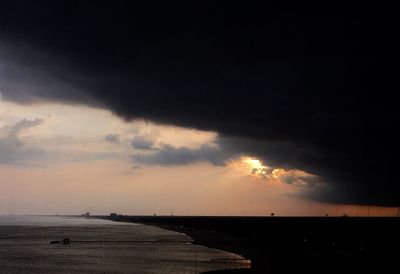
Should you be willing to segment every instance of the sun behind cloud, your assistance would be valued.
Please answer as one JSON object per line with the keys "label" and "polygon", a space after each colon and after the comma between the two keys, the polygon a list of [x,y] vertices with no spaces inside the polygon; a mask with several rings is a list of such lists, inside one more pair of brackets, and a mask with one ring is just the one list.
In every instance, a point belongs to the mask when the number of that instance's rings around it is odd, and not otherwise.
{"label": "sun behind cloud", "polygon": [[266,165],[260,160],[253,157],[244,157],[240,159],[241,166],[246,170],[246,173],[253,177],[265,181],[263,182],[282,184],[292,185],[299,186],[310,186],[317,181],[317,176],[313,175],[302,170],[294,169],[287,169],[280,167],[271,167]]}
{"label": "sun behind cloud", "polygon": [[246,158],[242,159],[243,163],[244,163],[249,167],[251,174],[258,174],[264,172],[267,167],[263,165],[261,161],[257,159],[250,157],[244,157]]}

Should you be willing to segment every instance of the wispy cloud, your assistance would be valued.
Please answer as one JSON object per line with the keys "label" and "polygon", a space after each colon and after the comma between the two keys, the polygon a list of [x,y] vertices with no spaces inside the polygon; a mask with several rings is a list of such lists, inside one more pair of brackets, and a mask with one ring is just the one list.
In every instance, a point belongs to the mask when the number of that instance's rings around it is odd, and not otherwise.
{"label": "wispy cloud", "polygon": [[27,130],[41,125],[45,120],[38,118],[37,119],[31,120],[23,119],[16,123],[12,125],[0,128],[0,164],[12,164],[23,165],[38,157],[42,157],[46,153],[41,149],[37,148],[25,147],[24,142],[19,135]]}

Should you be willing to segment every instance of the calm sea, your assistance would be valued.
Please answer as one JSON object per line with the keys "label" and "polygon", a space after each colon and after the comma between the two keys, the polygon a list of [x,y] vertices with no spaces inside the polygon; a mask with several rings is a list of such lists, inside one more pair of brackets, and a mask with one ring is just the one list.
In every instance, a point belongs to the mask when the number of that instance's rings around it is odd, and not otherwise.
{"label": "calm sea", "polygon": [[[242,267],[249,267],[249,262],[240,260],[244,258],[234,254],[197,245],[175,244],[181,242],[192,241],[187,235],[141,224],[119,223],[96,219],[31,216],[0,216],[0,273],[75,273],[126,273],[193,274],[211,270]],[[50,241],[61,240],[67,237],[72,241],[97,241],[101,240],[112,241],[144,241],[144,244],[93,243],[64,245],[60,244],[49,244]],[[156,242],[170,243],[162,246]]]}

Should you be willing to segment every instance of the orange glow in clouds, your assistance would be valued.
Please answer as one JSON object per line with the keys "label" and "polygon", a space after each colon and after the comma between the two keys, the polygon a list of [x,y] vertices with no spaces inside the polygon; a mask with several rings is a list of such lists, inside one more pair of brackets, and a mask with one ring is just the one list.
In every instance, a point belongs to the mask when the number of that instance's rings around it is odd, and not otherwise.
{"label": "orange glow in clouds", "polygon": [[247,157],[242,159],[243,163],[250,169],[250,173],[253,175],[261,176],[265,177],[264,176],[275,179],[279,177],[281,175],[285,173],[284,169],[277,168],[275,169],[269,167],[263,164],[260,160],[251,157]]}
{"label": "orange glow in clouds", "polygon": [[262,169],[267,167],[263,166],[260,160],[249,157],[248,157],[244,159],[243,158],[243,162],[249,166],[251,170],[258,169]]}

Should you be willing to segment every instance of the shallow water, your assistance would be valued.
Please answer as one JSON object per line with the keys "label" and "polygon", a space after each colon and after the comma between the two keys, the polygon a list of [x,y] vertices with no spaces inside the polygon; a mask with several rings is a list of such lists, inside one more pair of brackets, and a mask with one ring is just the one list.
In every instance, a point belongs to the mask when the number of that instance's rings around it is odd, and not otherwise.
{"label": "shallow water", "polygon": [[[118,223],[105,220],[78,218],[44,217],[20,216],[16,217],[0,217],[0,273],[131,273],[154,273],[192,274],[211,270],[249,266],[249,262],[240,260],[244,258],[235,254],[195,245],[177,245],[173,243],[191,240],[187,235],[141,224]],[[48,244],[53,240],[61,240],[66,237],[76,240],[141,241],[158,241],[167,242],[172,245],[146,244],[123,245],[117,244]]]}

